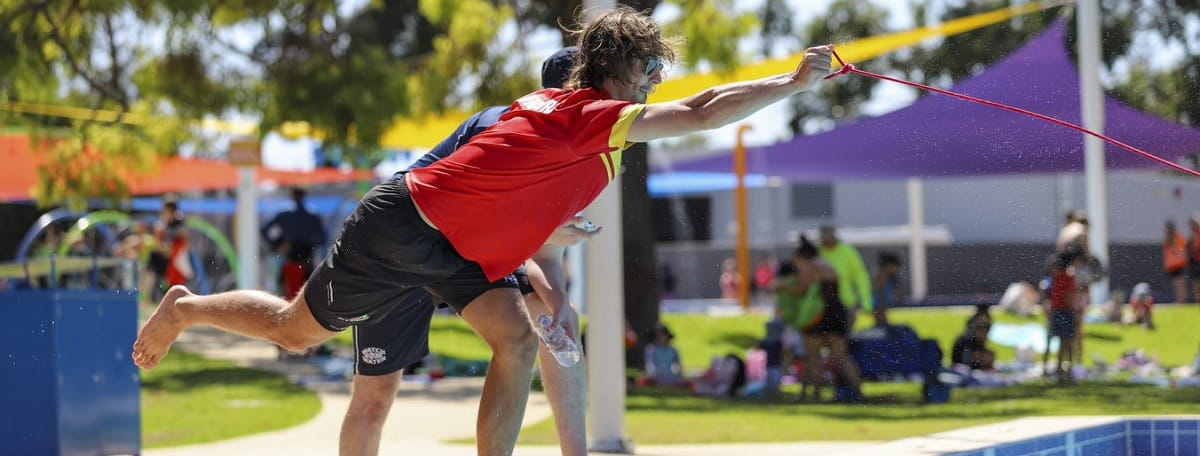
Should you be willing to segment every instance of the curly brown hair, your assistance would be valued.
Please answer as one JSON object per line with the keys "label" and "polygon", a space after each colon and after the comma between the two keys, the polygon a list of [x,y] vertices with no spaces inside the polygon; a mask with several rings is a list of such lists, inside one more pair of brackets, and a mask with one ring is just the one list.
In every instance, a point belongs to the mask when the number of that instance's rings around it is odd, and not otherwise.
{"label": "curly brown hair", "polygon": [[[668,62],[676,62],[675,48],[681,44],[681,39],[663,37],[660,28],[648,15],[626,6],[620,6],[602,14],[580,29],[570,30],[578,36],[577,45],[580,51],[564,89],[599,88],[606,79],[626,81],[633,65],[643,65],[650,57],[657,56]],[[583,23],[582,14],[578,22]]]}

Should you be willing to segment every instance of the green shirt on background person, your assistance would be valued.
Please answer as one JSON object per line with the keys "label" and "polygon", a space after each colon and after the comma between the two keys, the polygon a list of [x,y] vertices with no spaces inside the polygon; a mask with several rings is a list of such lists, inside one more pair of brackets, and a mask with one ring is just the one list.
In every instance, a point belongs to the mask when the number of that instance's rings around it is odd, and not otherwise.
{"label": "green shirt on background person", "polygon": [[802,331],[812,324],[824,313],[824,303],[818,293],[819,286],[810,286],[807,292],[802,294],[795,293],[791,290],[797,287],[799,279],[794,273],[777,278],[776,301],[780,311],[780,317],[784,322],[798,331]]}
{"label": "green shirt on background person", "polygon": [[853,247],[839,241],[834,247],[828,248],[821,246],[819,250],[819,256],[829,262],[835,270],[838,276],[839,296],[843,304],[849,309],[860,308],[866,311],[873,311],[874,305],[870,276],[858,251]]}

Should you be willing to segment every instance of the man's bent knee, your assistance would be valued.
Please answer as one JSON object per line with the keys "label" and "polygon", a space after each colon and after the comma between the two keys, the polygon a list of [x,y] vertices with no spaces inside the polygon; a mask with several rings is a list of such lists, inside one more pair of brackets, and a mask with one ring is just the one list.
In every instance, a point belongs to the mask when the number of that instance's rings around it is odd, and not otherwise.
{"label": "man's bent knee", "polygon": [[539,343],[536,335],[528,324],[516,323],[511,323],[512,328],[504,331],[500,337],[493,337],[489,344],[494,354],[504,356],[516,360],[525,360],[532,363],[538,353]]}
{"label": "man's bent knee", "polygon": [[279,323],[271,341],[290,351],[297,352],[302,351],[320,344],[334,337],[338,333],[327,329],[316,321],[302,293],[279,314]]}

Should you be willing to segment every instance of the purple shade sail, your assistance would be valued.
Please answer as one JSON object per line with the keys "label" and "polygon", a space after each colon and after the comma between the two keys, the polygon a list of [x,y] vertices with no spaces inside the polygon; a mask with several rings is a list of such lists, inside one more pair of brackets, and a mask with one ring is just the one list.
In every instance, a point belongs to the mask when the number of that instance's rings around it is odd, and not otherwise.
{"label": "purple shade sail", "polygon": [[[931,93],[905,108],[879,117],[863,119],[817,135],[798,137],[783,143],[748,149],[749,171],[799,181],[959,176],[1083,171],[1084,167],[1083,133],[1022,115]],[[1063,21],[1057,21],[1038,37],[993,67],[952,87],[953,91],[1021,108],[1081,125],[1079,76],[1067,53]],[[1105,135],[1173,162],[1186,155],[1200,153],[1200,129],[1186,127],[1136,110],[1106,95],[1105,100]],[[1168,168],[1106,142],[1106,167],[1110,169],[1147,168]],[[733,168],[730,153],[672,165],[675,171],[730,172]]]}

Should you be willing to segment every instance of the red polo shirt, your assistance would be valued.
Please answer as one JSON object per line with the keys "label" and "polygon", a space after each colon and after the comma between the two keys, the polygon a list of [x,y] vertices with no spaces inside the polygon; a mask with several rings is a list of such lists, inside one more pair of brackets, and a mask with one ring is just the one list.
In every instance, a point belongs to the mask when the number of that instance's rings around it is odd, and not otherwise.
{"label": "red polo shirt", "polygon": [[448,157],[429,166],[411,171],[407,180],[408,187],[417,205],[463,257],[481,265],[489,280],[497,280],[511,273],[542,246],[552,232],[590,204],[620,171],[622,151],[630,145],[625,141],[630,127],[644,109],[644,105],[609,99],[603,92],[593,89],[570,90],[546,89],[521,97],[498,123],[474,137]]}

